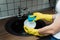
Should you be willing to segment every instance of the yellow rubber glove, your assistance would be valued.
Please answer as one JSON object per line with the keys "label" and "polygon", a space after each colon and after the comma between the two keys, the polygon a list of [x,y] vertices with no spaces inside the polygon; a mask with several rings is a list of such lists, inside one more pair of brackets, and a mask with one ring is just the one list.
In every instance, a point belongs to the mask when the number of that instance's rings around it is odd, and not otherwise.
{"label": "yellow rubber glove", "polygon": [[24,26],[24,29],[26,33],[31,34],[35,36],[46,36],[38,33],[38,29],[31,28],[26,26]]}
{"label": "yellow rubber glove", "polygon": [[52,22],[53,16],[54,15],[48,14],[43,14],[39,12],[34,12],[36,13],[32,13],[34,14],[30,17],[36,16],[35,21],[38,20],[43,19],[47,21]]}

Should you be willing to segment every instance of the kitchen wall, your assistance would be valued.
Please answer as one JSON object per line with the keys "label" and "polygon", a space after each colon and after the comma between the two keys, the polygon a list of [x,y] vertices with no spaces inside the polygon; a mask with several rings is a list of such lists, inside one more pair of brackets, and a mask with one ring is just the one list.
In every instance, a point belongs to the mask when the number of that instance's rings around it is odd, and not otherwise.
{"label": "kitchen wall", "polygon": [[49,1],[47,0],[0,0],[0,19],[5,19],[3,18],[11,17],[17,15],[18,11],[18,7],[24,8],[27,7],[31,10],[29,11],[33,11],[40,10],[46,8],[50,7],[49,6]]}

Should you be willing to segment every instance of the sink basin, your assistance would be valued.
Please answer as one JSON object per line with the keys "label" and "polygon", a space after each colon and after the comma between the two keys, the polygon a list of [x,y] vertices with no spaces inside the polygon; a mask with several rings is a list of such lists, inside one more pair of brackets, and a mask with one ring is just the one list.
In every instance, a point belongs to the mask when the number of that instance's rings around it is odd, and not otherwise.
{"label": "sink basin", "polygon": [[[8,20],[6,24],[5,23],[5,28],[7,32],[13,35],[21,36],[21,35],[25,36],[24,35],[26,36],[26,34],[23,28],[24,24],[24,22],[27,18],[27,16],[25,16],[18,18],[19,17],[14,17]],[[46,24],[43,20],[39,20],[35,22],[37,23],[36,24],[35,29],[41,28],[47,25]]]}

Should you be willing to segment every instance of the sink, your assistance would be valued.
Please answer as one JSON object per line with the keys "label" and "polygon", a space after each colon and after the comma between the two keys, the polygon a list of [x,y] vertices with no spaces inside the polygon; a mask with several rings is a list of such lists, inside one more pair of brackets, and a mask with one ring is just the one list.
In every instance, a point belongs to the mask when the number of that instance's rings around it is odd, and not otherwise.
{"label": "sink", "polygon": [[[22,36],[26,35],[25,36],[29,34],[25,33],[24,28],[23,30],[24,22],[27,18],[27,16],[23,16],[19,18],[17,17],[13,17],[8,20],[5,25],[5,28],[7,32],[13,35],[21,36],[24,35]],[[36,21],[36,25],[35,29],[41,28],[47,25],[46,24],[43,20],[38,20]]]}

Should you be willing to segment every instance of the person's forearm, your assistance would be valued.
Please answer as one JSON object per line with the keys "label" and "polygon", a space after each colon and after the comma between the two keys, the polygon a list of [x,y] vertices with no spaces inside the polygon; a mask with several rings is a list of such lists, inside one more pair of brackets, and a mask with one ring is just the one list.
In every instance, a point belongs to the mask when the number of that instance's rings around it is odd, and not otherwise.
{"label": "person's forearm", "polygon": [[44,34],[45,36],[45,34],[50,35],[51,34],[52,35],[57,33],[58,32],[58,28],[60,27],[56,26],[53,22],[52,24],[39,29],[38,29],[40,34]]}
{"label": "person's forearm", "polygon": [[53,14],[53,19],[55,19],[57,14]]}
{"label": "person's forearm", "polygon": [[49,35],[52,34],[53,30],[51,26],[46,26],[46,27],[38,29],[40,34],[45,34]]}

